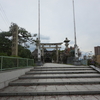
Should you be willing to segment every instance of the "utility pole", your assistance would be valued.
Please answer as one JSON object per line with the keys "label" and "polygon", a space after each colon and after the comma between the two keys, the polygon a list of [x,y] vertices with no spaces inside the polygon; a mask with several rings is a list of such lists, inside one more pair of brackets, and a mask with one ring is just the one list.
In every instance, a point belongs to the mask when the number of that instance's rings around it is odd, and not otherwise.
{"label": "utility pole", "polygon": [[10,26],[10,30],[12,34],[12,55],[18,56],[18,26],[17,25],[13,23],[11,27]]}

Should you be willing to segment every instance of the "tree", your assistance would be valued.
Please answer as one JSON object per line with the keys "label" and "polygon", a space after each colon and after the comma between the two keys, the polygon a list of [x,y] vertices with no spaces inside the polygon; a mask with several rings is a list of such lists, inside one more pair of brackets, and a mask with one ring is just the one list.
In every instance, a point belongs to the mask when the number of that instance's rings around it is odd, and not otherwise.
{"label": "tree", "polygon": [[10,35],[9,34],[8,32],[3,32],[1,33],[0,34],[0,53],[5,53],[5,55],[11,55],[11,44],[12,46],[11,41],[9,38],[6,38]]}
{"label": "tree", "polygon": [[[35,41],[32,36],[27,30],[26,32],[26,29],[19,27],[18,32],[18,44],[19,50],[18,48],[19,53],[18,56],[26,58],[30,58],[31,57],[31,53],[30,50],[26,49],[29,47],[29,43],[31,43],[35,42]],[[13,23],[12,23],[10,27],[10,30],[6,32],[1,32],[0,35],[0,54],[2,55],[6,55],[10,56],[11,54],[12,40],[12,26],[17,24]]]}
{"label": "tree", "polygon": [[25,58],[31,58],[31,51],[29,49],[25,48],[20,45],[18,47],[18,56]]}
{"label": "tree", "polygon": [[[31,33],[29,33],[26,29],[19,27],[18,32],[18,43],[19,45],[23,45],[25,48],[29,48],[29,44],[27,43],[33,43],[35,41],[32,36]],[[9,33],[12,37],[13,26],[18,24],[12,23],[10,27],[10,29]]]}

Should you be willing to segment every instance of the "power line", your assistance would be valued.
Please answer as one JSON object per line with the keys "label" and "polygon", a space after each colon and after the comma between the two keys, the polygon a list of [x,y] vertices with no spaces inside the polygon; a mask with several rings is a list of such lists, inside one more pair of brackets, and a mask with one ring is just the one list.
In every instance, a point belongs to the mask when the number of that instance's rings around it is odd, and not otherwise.
{"label": "power line", "polygon": [[3,32],[1,29],[0,30],[1,31]]}
{"label": "power line", "polygon": [[7,23],[1,13],[0,14],[4,22],[7,26],[8,27]]}
{"label": "power line", "polygon": [[0,12],[1,10],[0,14],[3,20],[7,26],[8,28],[9,24],[9,21],[3,8],[0,3]]}
{"label": "power line", "polygon": [[1,4],[0,3],[1,9],[2,10],[4,15],[5,15],[5,18],[9,24],[10,22],[3,8]]}

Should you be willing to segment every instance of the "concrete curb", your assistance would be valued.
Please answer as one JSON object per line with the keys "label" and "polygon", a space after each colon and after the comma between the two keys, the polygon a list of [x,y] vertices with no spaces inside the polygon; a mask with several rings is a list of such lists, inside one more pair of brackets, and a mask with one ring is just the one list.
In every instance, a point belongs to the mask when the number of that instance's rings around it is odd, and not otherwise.
{"label": "concrete curb", "polygon": [[89,66],[95,70],[100,73],[100,68],[98,68],[92,65]]}
{"label": "concrete curb", "polygon": [[93,76],[47,76],[35,77],[30,77],[32,76],[28,77],[30,76],[24,77],[26,76],[19,77],[19,79],[45,79],[49,78],[47,79],[54,78],[100,78],[100,75],[94,75],[96,76],[91,75]]}
{"label": "concrete curb", "polygon": [[8,84],[10,85],[8,86],[27,86],[40,85],[81,85],[94,84],[100,84],[100,81],[95,81],[97,82],[90,81],[92,82],[42,82],[28,83],[16,83],[18,82],[14,83],[13,82]]}
{"label": "concrete curb", "polygon": [[44,92],[22,92],[8,93],[0,93],[0,97],[13,96],[47,96],[51,95],[49,96],[56,95],[96,95],[100,94],[100,91],[70,91],[72,92],[68,91],[61,91],[57,92],[59,91],[55,92],[50,92],[46,91]]}

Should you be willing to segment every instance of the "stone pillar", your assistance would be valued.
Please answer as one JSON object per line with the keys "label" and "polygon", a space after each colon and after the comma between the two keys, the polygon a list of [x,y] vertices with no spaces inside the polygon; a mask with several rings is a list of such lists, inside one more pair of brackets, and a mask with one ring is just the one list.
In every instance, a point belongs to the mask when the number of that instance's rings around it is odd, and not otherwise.
{"label": "stone pillar", "polygon": [[57,56],[56,61],[58,64],[58,45],[56,45],[56,58]]}
{"label": "stone pillar", "polygon": [[42,46],[42,57],[43,55],[43,44]]}
{"label": "stone pillar", "polygon": [[18,26],[16,24],[12,26],[12,55],[18,56]]}
{"label": "stone pillar", "polygon": [[42,44],[42,59],[44,63],[44,44]]}

